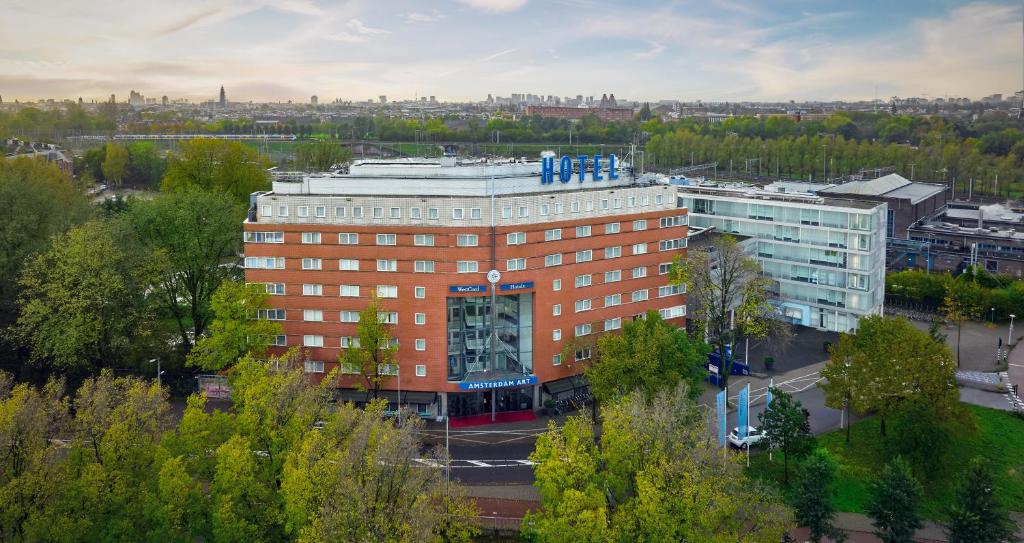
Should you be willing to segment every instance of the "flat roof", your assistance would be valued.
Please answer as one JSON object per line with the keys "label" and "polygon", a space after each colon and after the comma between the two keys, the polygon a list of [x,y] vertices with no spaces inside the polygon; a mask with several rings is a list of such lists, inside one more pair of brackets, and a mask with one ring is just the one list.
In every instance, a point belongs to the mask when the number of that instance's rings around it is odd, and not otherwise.
{"label": "flat roof", "polygon": [[910,200],[912,204],[916,204],[947,189],[944,185],[928,183],[913,182],[897,174],[893,173],[875,179],[851,181],[837,186],[821,189],[819,193],[869,196],[904,199]]}
{"label": "flat roof", "polygon": [[677,195],[701,195],[727,197],[749,200],[756,202],[766,201],[773,202],[782,202],[833,207],[842,207],[858,209],[873,209],[886,204],[882,203],[838,197],[826,197],[801,193],[778,192],[762,189],[756,186],[738,183],[723,186],[711,184],[699,185],[673,185],[677,190]]}

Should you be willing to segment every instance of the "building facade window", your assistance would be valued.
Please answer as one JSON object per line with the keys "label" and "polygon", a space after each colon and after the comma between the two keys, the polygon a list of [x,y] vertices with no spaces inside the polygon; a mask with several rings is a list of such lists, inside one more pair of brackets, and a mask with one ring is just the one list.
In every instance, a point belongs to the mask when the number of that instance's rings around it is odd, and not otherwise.
{"label": "building facade window", "polygon": [[358,245],[358,233],[339,233],[339,245]]}
{"label": "building facade window", "polygon": [[301,244],[321,244],[321,233],[317,232],[303,232],[301,238]]}
{"label": "building facade window", "polygon": [[620,233],[620,223],[615,222],[613,223],[609,223],[605,224],[605,234],[615,234]]}
{"label": "building facade window", "polygon": [[418,299],[424,299],[426,294],[426,287],[422,286],[414,286],[414,297]]}
{"label": "building facade window", "polygon": [[460,247],[474,247],[478,246],[478,234],[457,234],[457,245]]}
{"label": "building facade window", "polygon": [[545,267],[557,266],[562,263],[562,254],[558,254],[548,255],[545,256]]}
{"label": "building facade window", "polygon": [[415,339],[415,350],[418,351],[425,351],[426,349],[426,339],[418,338],[420,339]]}
{"label": "building facade window", "polygon": [[420,364],[419,364],[415,366],[415,375],[418,377],[425,377],[427,373],[426,370],[426,365]]}
{"label": "building facade window", "polygon": [[398,287],[394,285],[378,285],[376,291],[377,297],[382,298],[398,298]]}
{"label": "building facade window", "polygon": [[324,373],[324,362],[322,361],[306,360],[308,361],[304,361],[304,371],[307,373]]}
{"label": "building facade window", "polygon": [[414,272],[419,273],[434,273],[435,269],[435,265],[434,261],[418,260],[414,262]]}
{"label": "building facade window", "polygon": [[359,312],[357,311],[341,311],[339,318],[340,322],[347,323],[358,323],[360,319]]}
{"label": "building facade window", "polygon": [[397,238],[396,234],[376,234],[376,245],[396,245]]}
{"label": "building facade window", "polygon": [[344,297],[359,297],[360,293],[360,285],[340,285],[339,292],[339,296]]}
{"label": "building facade window", "polygon": [[377,271],[382,272],[397,272],[397,260],[379,259],[377,261]]}
{"label": "building facade window", "polygon": [[478,261],[457,261],[457,273],[477,273],[479,265]]}
{"label": "building facade window", "polygon": [[641,255],[647,253],[647,243],[640,243],[632,245],[632,255]]}
{"label": "building facade window", "polygon": [[562,280],[560,279],[554,279],[552,282],[552,290],[555,291],[559,291],[561,290]]}
{"label": "building facade window", "polygon": [[514,259],[507,259],[507,271],[521,271],[526,269],[526,258],[518,258]]}
{"label": "building facade window", "polygon": [[414,246],[429,246],[431,247],[435,245],[435,236],[432,234],[415,234],[414,237]]}
{"label": "building facade window", "polygon": [[583,274],[575,276],[575,287],[577,288],[591,286],[592,284],[592,274]]}
{"label": "building facade window", "polygon": [[319,258],[302,258],[302,270],[322,270],[322,260]]}
{"label": "building facade window", "polygon": [[621,256],[621,246],[616,246],[612,247],[605,248],[605,259],[610,259],[617,258]]}
{"label": "building facade window", "polygon": [[359,271],[359,260],[351,259],[339,259],[339,270],[344,271]]}
{"label": "building facade window", "polygon": [[561,231],[560,227],[555,229],[550,229],[545,231],[545,241],[552,241],[561,240]]}
{"label": "building facade window", "polygon": [[609,271],[606,271],[604,275],[604,283],[610,283],[617,282],[621,280],[621,270],[613,270]]}
{"label": "building facade window", "polygon": [[303,335],[303,347],[323,347],[323,336],[317,335]]}
{"label": "building facade window", "polygon": [[307,309],[303,311],[303,320],[309,322],[323,322],[323,310],[315,310]]}
{"label": "building facade window", "polygon": [[513,232],[507,234],[507,245],[517,245],[526,243],[526,236],[525,232]]}
{"label": "building facade window", "polygon": [[580,312],[590,311],[592,308],[592,299],[585,299],[583,300],[577,300],[575,303],[575,312],[579,313]]}
{"label": "building facade window", "polygon": [[575,259],[577,263],[587,262],[592,261],[593,257],[592,250],[585,250],[581,251],[577,251]]}
{"label": "building facade window", "polygon": [[580,337],[585,336],[591,334],[592,330],[592,325],[589,323],[577,325],[576,324],[574,332],[576,337]]}
{"label": "building facade window", "polygon": [[284,232],[245,232],[245,236],[244,239],[246,243],[284,243]]}
{"label": "building facade window", "polygon": [[245,267],[249,269],[285,269],[285,257],[245,257]]}
{"label": "building facade window", "polygon": [[320,284],[303,284],[303,296],[323,296],[323,286]]}
{"label": "building facade window", "polygon": [[633,231],[642,231],[647,229],[647,220],[634,220],[633,223]]}
{"label": "building facade window", "polygon": [[414,323],[417,325],[424,325],[426,322],[426,314],[424,313],[415,313],[414,316]]}
{"label": "building facade window", "polygon": [[586,237],[590,237],[592,230],[591,226],[588,225],[584,226],[576,226],[576,237],[579,238]]}

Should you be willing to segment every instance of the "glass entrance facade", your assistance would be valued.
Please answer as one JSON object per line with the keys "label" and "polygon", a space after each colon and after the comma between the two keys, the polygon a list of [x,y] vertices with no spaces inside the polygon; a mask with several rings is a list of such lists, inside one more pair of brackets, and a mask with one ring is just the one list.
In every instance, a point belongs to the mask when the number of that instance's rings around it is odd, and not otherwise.
{"label": "glass entrance facade", "polygon": [[448,393],[448,416],[457,417],[485,414],[492,412],[492,391],[496,402],[494,412],[520,411],[532,409],[533,403],[533,387],[528,387],[518,388],[502,389],[461,393]]}
{"label": "glass entrance facade", "polygon": [[532,308],[533,294],[528,294],[496,296],[497,310],[497,341],[495,361],[495,367],[491,368],[491,296],[451,297],[447,299],[448,366],[448,381],[459,381],[473,379],[474,375],[531,374],[533,370],[532,361]]}

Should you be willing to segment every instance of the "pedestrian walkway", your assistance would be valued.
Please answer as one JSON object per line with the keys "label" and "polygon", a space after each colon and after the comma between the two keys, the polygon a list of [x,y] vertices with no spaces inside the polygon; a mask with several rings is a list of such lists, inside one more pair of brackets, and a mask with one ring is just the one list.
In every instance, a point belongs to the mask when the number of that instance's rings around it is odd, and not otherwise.
{"label": "pedestrian walkway", "polygon": [[[871,523],[871,519],[863,515],[852,513],[837,513],[834,523],[836,527],[847,533],[846,543],[881,543],[880,539],[873,535],[874,528]],[[914,541],[918,543],[939,543],[949,541],[942,526],[930,521],[925,521],[924,526],[916,532]],[[791,533],[794,539],[801,543],[806,542],[809,532],[806,528],[798,528]],[[824,538],[823,542],[833,543],[831,539]]]}
{"label": "pedestrian walkway", "polygon": [[1021,394],[1024,393],[1024,348],[1018,341],[1009,352],[1007,370],[1004,376],[1006,381],[1009,385],[1006,393],[1008,401],[1010,401],[1016,411],[1024,411],[1024,403],[1021,399]]}

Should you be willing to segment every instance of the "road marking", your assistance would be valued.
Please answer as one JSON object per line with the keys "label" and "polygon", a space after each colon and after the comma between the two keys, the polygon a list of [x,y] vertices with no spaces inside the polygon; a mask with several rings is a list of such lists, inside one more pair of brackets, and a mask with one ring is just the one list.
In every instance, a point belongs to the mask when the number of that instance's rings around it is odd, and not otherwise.
{"label": "road marking", "polygon": [[478,467],[497,467],[482,461],[474,460],[459,460],[465,462],[466,462]]}

